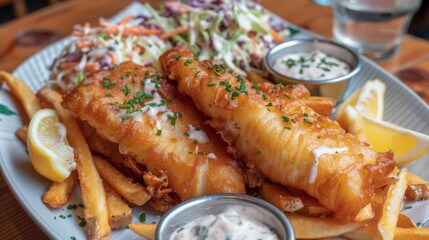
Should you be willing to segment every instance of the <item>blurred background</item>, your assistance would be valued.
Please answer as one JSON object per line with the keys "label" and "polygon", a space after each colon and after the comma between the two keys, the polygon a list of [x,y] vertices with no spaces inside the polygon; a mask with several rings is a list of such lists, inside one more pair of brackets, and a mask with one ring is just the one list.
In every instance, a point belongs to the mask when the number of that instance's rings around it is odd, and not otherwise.
{"label": "blurred background", "polygon": [[[68,1],[66,0],[0,0],[0,26],[8,22],[48,6],[63,1]],[[413,18],[408,32],[416,36],[427,39],[429,40],[429,1],[422,1],[422,4],[419,10]]]}

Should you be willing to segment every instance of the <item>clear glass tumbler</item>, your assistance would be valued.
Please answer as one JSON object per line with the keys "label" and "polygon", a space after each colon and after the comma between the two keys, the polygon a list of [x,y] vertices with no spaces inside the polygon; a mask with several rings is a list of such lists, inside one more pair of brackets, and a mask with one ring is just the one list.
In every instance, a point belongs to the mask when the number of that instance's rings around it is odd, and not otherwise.
{"label": "clear glass tumbler", "polygon": [[399,51],[401,43],[409,25],[410,20],[421,4],[421,0],[332,0],[332,4],[334,12],[334,26],[333,31],[335,39],[351,47],[356,49],[372,59],[386,59],[392,57]]}

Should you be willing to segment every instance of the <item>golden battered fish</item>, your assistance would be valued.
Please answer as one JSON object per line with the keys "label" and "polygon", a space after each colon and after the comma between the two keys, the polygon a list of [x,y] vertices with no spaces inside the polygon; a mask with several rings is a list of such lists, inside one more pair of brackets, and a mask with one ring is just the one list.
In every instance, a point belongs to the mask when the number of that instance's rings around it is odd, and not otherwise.
{"label": "golden battered fish", "polygon": [[114,69],[95,72],[83,80],[79,85],[65,93],[63,97],[63,105],[71,111],[73,115],[85,121],[111,141],[118,144],[120,152],[133,157],[145,165],[150,172],[159,177],[167,176],[169,185],[178,196],[183,200],[206,194],[219,193],[245,193],[245,186],[243,177],[239,167],[229,154],[225,151],[226,145],[222,140],[218,138],[212,128],[204,124],[207,119],[197,110],[190,99],[178,93],[176,88],[163,79],[161,75],[152,68],[144,68],[127,61]]}
{"label": "golden battered fish", "polygon": [[384,178],[394,169],[393,153],[377,153],[369,146],[344,131],[337,122],[318,114],[299,100],[301,95],[294,92],[301,86],[295,85],[288,85],[277,91],[260,91],[259,87],[251,83],[241,76],[223,66],[195,60],[193,54],[184,47],[176,47],[161,55],[160,61],[168,78],[177,81],[179,92],[192,98],[197,107],[212,120],[211,124],[231,146],[229,150],[237,157],[244,157],[247,167],[255,167],[265,176],[274,182],[300,189],[318,199],[320,203],[334,212],[334,218],[343,222],[362,221],[371,218],[371,204],[375,182]]}

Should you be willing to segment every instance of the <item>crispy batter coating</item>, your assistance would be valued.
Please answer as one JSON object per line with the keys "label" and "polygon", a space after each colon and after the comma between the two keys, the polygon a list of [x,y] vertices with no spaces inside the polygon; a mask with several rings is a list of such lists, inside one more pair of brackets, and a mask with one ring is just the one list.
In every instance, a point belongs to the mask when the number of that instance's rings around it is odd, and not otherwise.
{"label": "crispy batter coating", "polygon": [[[360,211],[372,201],[375,182],[385,177],[392,171],[395,164],[392,153],[377,153],[369,146],[344,131],[337,122],[318,114],[301,101],[302,91],[300,85],[289,85],[277,91],[261,91],[260,86],[251,83],[241,76],[223,66],[195,60],[193,55],[186,47],[175,47],[162,55],[160,61],[169,79],[177,80],[179,92],[192,98],[197,107],[212,120],[212,126],[218,130],[224,140],[230,144],[229,150],[237,157],[244,157],[248,167],[255,167],[264,175],[274,182],[303,190],[320,201],[324,206],[335,212],[335,218],[340,221],[347,222],[355,221]],[[335,154],[322,154],[315,165],[315,158],[312,151],[321,146],[332,148],[344,148],[348,150]],[[315,177],[314,182],[310,180]]]}
{"label": "crispy batter coating", "polygon": [[[229,154],[225,152],[226,145],[205,122],[207,120],[195,107],[190,99],[178,93],[175,87],[163,79],[161,75],[152,68],[144,68],[128,61],[114,69],[95,72],[82,81],[78,86],[68,91],[64,96],[63,105],[71,111],[74,116],[86,121],[100,133],[113,142],[118,144],[121,153],[134,157],[139,162],[144,164],[151,173],[161,178],[160,173],[166,174],[171,189],[183,200],[206,194],[219,193],[244,193],[245,189],[243,177],[239,167]],[[208,135],[206,139],[193,139],[192,135],[202,134]]]}

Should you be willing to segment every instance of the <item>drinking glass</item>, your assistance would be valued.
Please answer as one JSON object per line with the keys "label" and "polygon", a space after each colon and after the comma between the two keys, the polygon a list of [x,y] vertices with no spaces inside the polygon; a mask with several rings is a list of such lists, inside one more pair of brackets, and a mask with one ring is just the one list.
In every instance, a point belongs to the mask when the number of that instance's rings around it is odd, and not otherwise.
{"label": "drinking glass", "polygon": [[421,0],[332,0],[334,15],[334,22],[333,33],[336,40],[356,49],[369,57],[373,59],[386,59],[392,57],[399,51],[404,35],[408,28],[411,18],[421,5]]}

